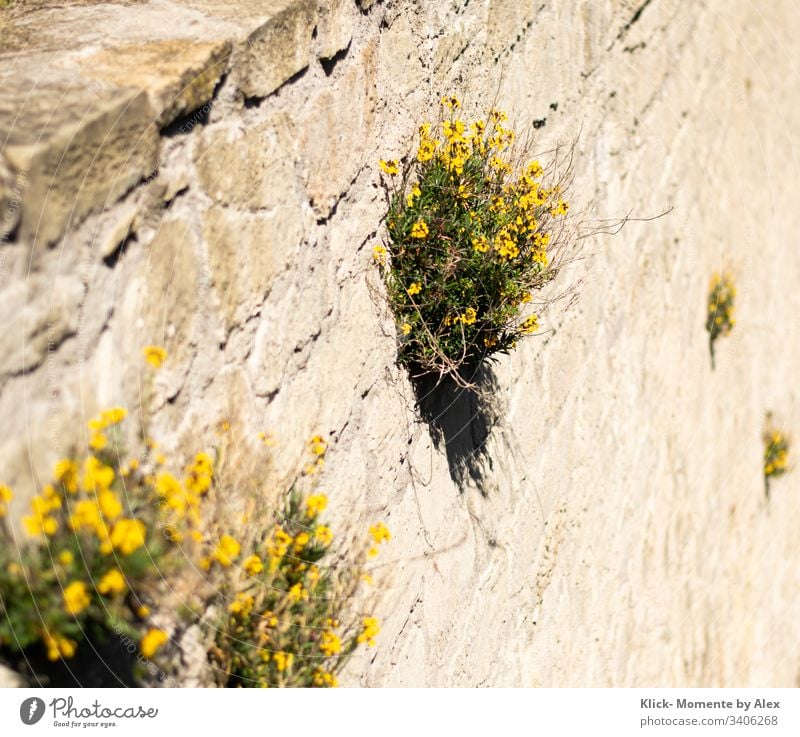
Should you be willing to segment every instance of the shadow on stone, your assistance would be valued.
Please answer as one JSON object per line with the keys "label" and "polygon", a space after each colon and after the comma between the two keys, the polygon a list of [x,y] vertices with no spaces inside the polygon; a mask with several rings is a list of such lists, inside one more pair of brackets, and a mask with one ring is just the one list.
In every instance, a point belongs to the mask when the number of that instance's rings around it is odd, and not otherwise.
{"label": "shadow on stone", "polygon": [[69,688],[76,687],[105,688],[141,686],[136,676],[138,645],[128,638],[119,637],[109,631],[99,631],[91,634],[87,631],[87,639],[80,643],[73,658],[66,660],[49,661],[44,654],[42,646],[38,644],[27,649],[25,653],[9,660],[7,665],[23,676],[29,686],[56,687]]}
{"label": "shadow on stone", "polygon": [[486,442],[497,419],[497,413],[491,398],[497,388],[496,377],[489,366],[483,364],[463,375],[467,383],[472,384],[475,388],[465,388],[449,377],[439,380],[437,376],[425,375],[412,380],[421,416],[429,426],[435,445],[439,450],[444,445],[451,477],[461,490],[470,480],[485,494],[482,482],[487,469],[491,469],[491,459],[486,450]]}

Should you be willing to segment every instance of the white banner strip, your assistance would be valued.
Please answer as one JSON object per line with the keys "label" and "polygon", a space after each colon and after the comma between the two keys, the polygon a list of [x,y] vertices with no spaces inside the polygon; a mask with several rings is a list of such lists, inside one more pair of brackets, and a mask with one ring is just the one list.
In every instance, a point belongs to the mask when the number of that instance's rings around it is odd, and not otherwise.
{"label": "white banner strip", "polygon": [[0,735],[39,735],[68,732],[125,734],[218,735],[249,733],[264,735],[322,735],[326,737],[385,737],[478,735],[509,737],[520,735],[615,735],[741,735],[800,736],[800,691],[792,689],[439,689],[237,690],[101,689],[0,690]]}

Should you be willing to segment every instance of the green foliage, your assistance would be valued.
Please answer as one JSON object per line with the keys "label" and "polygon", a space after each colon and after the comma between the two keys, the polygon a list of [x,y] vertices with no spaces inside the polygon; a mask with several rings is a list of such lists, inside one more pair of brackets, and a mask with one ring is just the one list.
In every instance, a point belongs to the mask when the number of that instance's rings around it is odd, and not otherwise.
{"label": "green foliage", "polygon": [[[177,529],[188,525],[191,517],[184,514],[177,520],[175,510],[159,492],[155,476],[143,474],[142,467],[155,467],[154,460],[121,462],[119,426],[127,414],[124,409],[114,407],[89,423],[92,452],[81,461],[65,457],[56,464],[53,480],[31,502],[31,514],[21,519],[28,539],[18,542],[8,521],[5,504],[13,497],[9,487],[0,487],[0,583],[0,651],[14,654],[41,643],[50,661],[72,658],[87,632],[122,633],[134,638],[142,637],[142,652],[149,657],[167,637],[154,628],[145,633],[149,609],[145,604],[155,592],[158,581],[180,564],[173,542],[182,534]],[[191,474],[202,474],[205,480],[194,484],[209,488],[211,475],[210,458],[201,454],[193,465]]]}
{"label": "green foliage", "polygon": [[[277,512],[272,528],[257,536],[244,552],[232,546],[235,557],[243,556],[239,570],[226,577],[220,588],[225,613],[216,625],[216,642],[210,653],[224,684],[242,687],[336,687],[339,673],[352,653],[362,644],[372,645],[379,630],[377,618],[354,613],[355,598],[362,583],[371,581],[363,566],[366,558],[377,554],[377,546],[390,537],[388,529],[380,522],[369,529],[374,545],[345,561],[332,550],[333,532],[319,519],[327,504],[327,496],[320,494],[306,494],[294,488],[286,497],[284,509]],[[318,435],[310,441],[316,460],[307,469],[307,475],[313,473],[316,464],[320,463],[326,447]]]}
{"label": "green foliage", "polygon": [[491,355],[510,351],[520,338],[538,330],[536,293],[557,275],[556,265],[571,239],[562,219],[569,209],[564,197],[564,180],[553,182],[553,171],[546,172],[538,161],[516,166],[525,151],[513,156],[514,132],[504,127],[505,115],[493,109],[485,120],[466,123],[456,116],[461,103],[451,96],[443,101],[450,112],[437,136],[428,123],[421,126],[416,157],[401,170],[396,161],[381,161],[381,168],[391,182],[391,197],[387,220],[388,243],[374,248],[374,257],[382,266],[390,304],[398,324],[400,362],[421,374],[434,373],[458,377]]}

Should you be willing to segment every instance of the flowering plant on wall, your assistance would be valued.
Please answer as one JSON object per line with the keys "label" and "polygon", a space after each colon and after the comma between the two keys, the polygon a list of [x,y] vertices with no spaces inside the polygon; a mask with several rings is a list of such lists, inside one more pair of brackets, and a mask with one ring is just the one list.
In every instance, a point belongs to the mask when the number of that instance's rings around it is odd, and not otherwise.
{"label": "flowering plant on wall", "polygon": [[[234,535],[223,535],[213,553],[201,565],[218,568],[219,591],[223,602],[220,620],[214,624],[215,641],[210,653],[222,685],[245,687],[337,687],[339,673],[357,648],[374,646],[380,629],[378,621],[364,606],[359,590],[372,582],[365,562],[377,556],[380,546],[392,537],[382,521],[371,525],[367,540],[350,548],[347,557],[337,548],[333,528],[322,519],[329,500],[323,492],[295,487],[285,496],[282,507],[275,510],[273,523],[241,543]],[[303,474],[309,478],[322,463],[327,444],[317,435],[309,443],[312,459]]]}
{"label": "flowering plant on wall", "polygon": [[538,332],[540,311],[546,302],[536,294],[555,277],[572,238],[564,223],[570,206],[565,198],[568,172],[557,178],[555,161],[546,168],[537,160],[526,160],[527,146],[515,146],[515,132],[506,126],[507,115],[493,108],[486,118],[469,122],[459,117],[460,103],[454,96],[443,99],[444,115],[440,125],[422,124],[415,158],[403,165],[393,159],[379,162],[390,188],[386,243],[375,246],[373,256],[383,269],[389,301],[397,322],[400,362],[411,368],[415,375],[436,374],[466,382],[469,370],[493,355],[510,351],[520,338]]}
{"label": "flowering plant on wall", "polygon": [[40,646],[48,661],[72,660],[88,637],[106,639],[114,633],[138,642],[142,656],[150,659],[169,640],[167,633],[150,623],[151,607],[157,600],[159,584],[165,574],[174,574],[192,548],[202,542],[200,504],[213,482],[212,457],[201,452],[186,466],[183,482],[166,471],[168,460],[154,451],[154,442],[141,459],[126,455],[121,446],[121,426],[128,412],[123,408],[110,408],[88,423],[90,451],[83,458],[67,457],[56,462],[52,478],[31,501],[29,514],[21,518],[23,537],[17,537],[6,513],[13,494],[9,486],[0,486],[0,622],[0,653],[13,656]]}

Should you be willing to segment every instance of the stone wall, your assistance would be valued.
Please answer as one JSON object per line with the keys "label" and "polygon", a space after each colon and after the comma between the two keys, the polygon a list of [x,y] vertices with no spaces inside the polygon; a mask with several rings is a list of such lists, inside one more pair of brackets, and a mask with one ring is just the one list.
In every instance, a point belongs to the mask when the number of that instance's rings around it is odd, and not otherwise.
{"label": "stone wall", "polygon": [[[788,0],[767,3],[663,0],[160,0],[17,2],[0,20],[0,305],[3,329],[0,333],[0,478],[29,491],[71,444],[86,442],[79,429],[100,406],[137,406],[143,381],[142,345],[163,344],[171,354],[150,398],[156,436],[175,449],[211,442],[225,420],[251,439],[261,430],[277,434],[276,464],[290,470],[306,438],[318,431],[331,441],[323,482],[339,519],[386,519],[394,538],[377,577],[383,586],[381,646],[350,662],[345,685],[402,686],[791,686],[800,672],[798,481],[791,474],[775,484],[769,505],[764,499],[760,435],[765,411],[772,408],[789,429],[800,427],[795,382],[800,362],[794,319],[800,307],[800,212],[795,203],[800,100],[795,93],[800,17]],[[579,282],[579,303],[545,315],[546,334],[529,340],[496,367],[495,423],[484,446],[466,404],[449,412],[456,445],[479,450],[482,483],[460,482],[417,411],[409,379],[395,364],[395,335],[371,258],[386,205],[376,161],[407,153],[418,126],[451,91],[473,112],[496,100],[519,128],[535,128],[538,150],[577,139],[573,202],[591,220],[669,215],[584,241],[584,258],[560,278]],[[711,272],[727,264],[738,274],[738,327],[720,346],[712,373],[703,322]]]}

